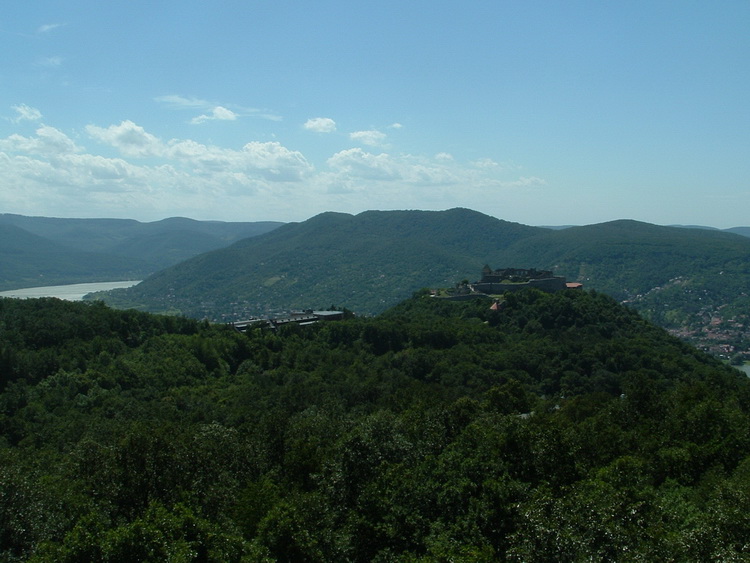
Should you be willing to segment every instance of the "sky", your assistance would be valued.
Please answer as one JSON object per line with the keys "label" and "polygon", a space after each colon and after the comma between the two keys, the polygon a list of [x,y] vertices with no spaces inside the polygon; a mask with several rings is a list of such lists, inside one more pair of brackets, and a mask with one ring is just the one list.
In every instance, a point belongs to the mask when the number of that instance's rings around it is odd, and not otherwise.
{"label": "sky", "polygon": [[324,211],[358,213],[366,210],[470,208],[501,219],[532,225],[582,225],[620,219],[726,228],[750,224],[750,0],[507,1],[503,0],[430,1],[248,0],[13,1],[0,12],[0,213],[62,217],[112,217],[152,221],[175,216],[224,221],[302,221]]}

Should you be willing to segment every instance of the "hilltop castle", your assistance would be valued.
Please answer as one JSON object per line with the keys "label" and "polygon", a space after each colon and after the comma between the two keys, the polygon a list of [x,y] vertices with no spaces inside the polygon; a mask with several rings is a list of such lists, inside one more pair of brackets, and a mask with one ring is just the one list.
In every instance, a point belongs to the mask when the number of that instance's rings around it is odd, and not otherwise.
{"label": "hilltop castle", "polygon": [[509,268],[493,270],[486,264],[482,270],[482,279],[472,285],[473,290],[484,294],[498,294],[532,287],[544,291],[553,292],[568,288],[574,285],[578,286],[581,284],[567,284],[565,278],[561,276],[556,276],[550,271],[544,270]]}

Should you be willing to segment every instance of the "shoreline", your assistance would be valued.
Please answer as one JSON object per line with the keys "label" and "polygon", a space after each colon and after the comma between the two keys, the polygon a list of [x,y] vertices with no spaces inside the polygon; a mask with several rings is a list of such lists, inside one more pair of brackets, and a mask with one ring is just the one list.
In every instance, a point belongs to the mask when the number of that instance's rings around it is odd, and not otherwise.
{"label": "shoreline", "polygon": [[130,287],[135,286],[143,280],[126,280],[124,281],[100,282],[94,282],[48,286],[30,287],[4,291],[0,292],[0,297],[17,298],[29,298],[56,297],[65,300],[74,301],[78,301],[82,300],[84,296],[94,292],[105,291]]}

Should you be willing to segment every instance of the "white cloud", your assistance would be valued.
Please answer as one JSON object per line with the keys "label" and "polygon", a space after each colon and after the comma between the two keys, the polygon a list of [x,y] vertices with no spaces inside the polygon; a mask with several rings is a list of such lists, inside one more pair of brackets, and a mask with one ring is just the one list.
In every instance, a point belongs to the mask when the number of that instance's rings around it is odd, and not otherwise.
{"label": "white cloud", "polygon": [[[539,194],[546,181],[533,175],[514,177],[505,166],[478,166],[474,163],[461,162],[444,152],[431,157],[352,148],[333,153],[318,171],[302,153],[277,142],[249,141],[239,149],[207,144],[191,139],[162,139],[130,120],[106,127],[90,125],[84,129],[92,146],[84,147],[76,139],[51,126],[39,125],[31,135],[13,134],[0,140],[0,183],[8,188],[0,190],[0,208],[18,213],[42,215],[119,216],[153,220],[177,214],[199,218],[246,220],[250,219],[302,220],[325,210],[357,212],[366,209],[442,209],[459,206],[485,210]],[[116,158],[96,151],[98,143],[120,152]],[[34,117],[33,108],[18,105],[16,113]]]}
{"label": "white cloud", "polygon": [[529,177],[520,177],[515,180],[501,182],[501,185],[506,188],[523,188],[543,186],[547,184],[546,180],[535,176]]}
{"label": "white cloud", "polygon": [[36,131],[36,137],[25,137],[18,135],[12,135],[5,139],[0,140],[0,150],[16,153],[26,153],[36,155],[42,155],[48,157],[55,157],[61,155],[75,153],[81,150],[73,141],[62,132],[52,127],[46,126],[41,126]]}
{"label": "white cloud", "polygon": [[265,119],[273,121],[281,121],[281,117],[267,110],[263,110],[256,108],[244,107],[231,104],[232,109],[227,108],[226,105],[217,104],[203,99],[192,97],[186,97],[173,94],[171,95],[159,96],[153,99],[160,103],[165,104],[168,108],[178,110],[198,110],[204,113],[191,119],[190,123],[195,124],[199,124],[209,120],[235,120],[240,117],[253,117]]}
{"label": "white cloud", "polygon": [[246,169],[256,169],[261,170],[267,179],[278,181],[295,181],[302,180],[307,173],[312,172],[313,168],[300,152],[287,149],[277,142],[250,142],[245,145],[241,151],[242,161],[247,164]]}
{"label": "white cloud", "polygon": [[383,146],[383,143],[387,136],[383,133],[377,130],[366,130],[362,131],[356,131],[349,134],[350,139],[368,146]]}
{"label": "white cloud", "polygon": [[334,120],[330,118],[319,117],[317,118],[312,118],[307,120],[303,126],[307,130],[320,133],[330,133],[336,131],[336,124]]}
{"label": "white cloud", "polygon": [[276,142],[248,142],[240,151],[236,150],[206,145],[190,140],[172,140],[164,142],[131,121],[125,121],[120,124],[104,128],[88,125],[86,131],[95,139],[115,148],[126,157],[155,158],[163,158],[175,163],[182,163],[191,167],[192,173],[211,174],[219,172],[234,171],[273,181],[299,181],[314,169],[300,152],[290,150]]}
{"label": "white cloud", "polygon": [[327,163],[331,171],[340,177],[345,176],[349,178],[368,180],[376,180],[381,183],[386,182],[415,187],[443,186],[459,184],[463,175],[455,170],[456,166],[452,163],[447,164],[443,162],[410,155],[391,155],[386,153],[374,154],[364,151],[358,147],[338,152],[328,159]]}
{"label": "white cloud", "polygon": [[104,129],[93,125],[86,126],[86,132],[94,139],[116,148],[124,155],[130,157],[145,157],[162,156],[164,152],[163,144],[159,139],[131,121],[127,120]]}
{"label": "white cloud", "polygon": [[500,165],[496,162],[489,158],[482,158],[472,162],[472,165],[478,168],[490,169],[494,169],[499,167]]}
{"label": "white cloud", "polygon": [[201,115],[192,119],[190,123],[197,124],[211,120],[216,120],[233,121],[237,119],[238,115],[232,111],[221,106],[212,107],[211,113],[207,115]]}
{"label": "white cloud", "polygon": [[356,177],[368,179],[387,180],[393,180],[401,177],[397,165],[388,154],[383,153],[378,155],[366,152],[359,148],[354,148],[341,151],[335,154],[331,157],[327,161],[330,168],[337,172]]}
{"label": "white cloud", "polygon": [[67,24],[56,23],[52,23],[54,24],[45,24],[41,26],[37,29],[37,33],[48,33],[48,32],[61,27],[65,26]]}
{"label": "white cloud", "polygon": [[[118,149],[126,158],[111,158],[86,151],[61,131],[50,127],[40,127],[32,137],[13,135],[0,140],[0,181],[12,188],[0,191],[0,208],[31,214],[74,214],[80,216],[111,216],[114,209],[119,215],[143,217],[150,210],[158,218],[175,214],[194,215],[238,213],[260,200],[269,209],[286,206],[300,182],[314,170],[301,153],[290,150],[278,143],[249,142],[239,150],[204,145],[191,140],[174,140],[164,142],[131,121],[124,122],[105,128],[90,125],[85,129],[93,139]],[[134,164],[126,159],[149,156],[149,165]]]}
{"label": "white cloud", "polygon": [[32,107],[25,104],[21,104],[16,106],[11,106],[12,109],[16,111],[17,115],[13,121],[17,123],[18,122],[26,120],[31,121],[36,121],[41,120],[42,116],[41,112],[37,109]]}
{"label": "white cloud", "polygon": [[390,125],[389,128],[396,129],[400,129],[404,126],[403,125],[397,122]]}
{"label": "white cloud", "polygon": [[167,95],[154,98],[155,101],[163,103],[175,109],[180,109],[184,108],[193,109],[201,109],[211,107],[212,104],[204,100],[196,98],[188,98],[177,95]]}

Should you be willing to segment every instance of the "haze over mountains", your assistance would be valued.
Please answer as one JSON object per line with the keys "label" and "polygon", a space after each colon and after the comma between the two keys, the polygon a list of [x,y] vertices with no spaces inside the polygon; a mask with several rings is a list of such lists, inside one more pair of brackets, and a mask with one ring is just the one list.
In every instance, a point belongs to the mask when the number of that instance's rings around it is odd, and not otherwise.
{"label": "haze over mountains", "polygon": [[150,223],[118,219],[75,219],[32,217],[10,214],[0,214],[0,289],[4,289],[72,283],[139,279],[161,269],[201,253],[228,245],[235,241],[269,231],[282,224],[277,222],[239,222],[199,221],[183,218],[172,218]]}
{"label": "haze over mountains", "polygon": [[716,230],[659,226],[627,220],[555,230],[502,221],[465,208],[438,212],[414,211],[370,211],[355,215],[327,212],[300,223],[287,224],[273,231],[191,259],[161,271],[134,288],[115,291],[107,299],[120,306],[137,306],[154,311],[177,312],[200,318],[227,320],[294,308],[348,307],[360,314],[376,314],[424,287],[447,287],[463,279],[478,280],[482,266],[544,268],[629,303],[648,318],[685,336],[742,348],[749,301],[747,289],[750,278],[750,238]]}
{"label": "haze over mountains", "polygon": [[750,306],[750,241],[748,228],[739,227],[726,232],[709,228],[667,227],[627,220],[578,227],[544,228],[503,221],[472,210],[458,208],[445,211],[369,211],[356,215],[328,212],[299,223],[223,223],[174,218],[152,223],[106,219],[61,219],[0,215],[0,288],[13,289],[26,286],[148,278],[138,286],[102,296],[112,305],[219,320],[232,320],[300,308],[346,307],[361,315],[377,314],[423,287],[449,287],[464,279],[474,281],[486,263],[494,267],[533,267],[547,269],[628,303],[648,318],[703,346],[727,353],[750,348],[745,334]]}

